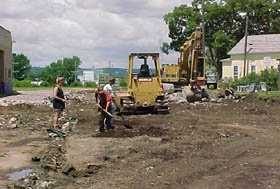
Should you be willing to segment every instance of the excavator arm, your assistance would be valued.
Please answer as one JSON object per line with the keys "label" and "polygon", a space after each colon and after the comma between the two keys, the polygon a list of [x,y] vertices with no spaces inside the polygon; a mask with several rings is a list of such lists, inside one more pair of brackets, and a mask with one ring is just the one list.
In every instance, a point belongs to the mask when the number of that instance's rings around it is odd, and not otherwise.
{"label": "excavator arm", "polygon": [[192,34],[183,45],[180,49],[180,57],[178,65],[179,65],[179,76],[181,80],[185,80],[187,83],[191,79],[196,79],[196,77],[203,76],[203,63],[204,61],[202,55],[202,35],[201,28],[196,28],[196,31],[192,33]]}
{"label": "excavator arm", "polygon": [[[202,32],[200,27],[198,27],[185,42],[181,47],[180,50],[180,56],[178,60],[178,64],[176,65],[167,65],[163,67],[163,82],[170,83],[172,83],[176,85],[188,85],[191,79],[192,80],[197,80],[197,77],[203,77],[204,71],[204,59],[202,56]],[[170,77],[173,76],[172,78]]]}

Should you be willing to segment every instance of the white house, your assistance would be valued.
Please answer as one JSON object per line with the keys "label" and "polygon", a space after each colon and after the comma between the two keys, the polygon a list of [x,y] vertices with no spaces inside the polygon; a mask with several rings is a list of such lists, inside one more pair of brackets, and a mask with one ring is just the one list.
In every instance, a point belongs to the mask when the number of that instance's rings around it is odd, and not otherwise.
{"label": "white house", "polygon": [[78,74],[78,78],[82,83],[89,82],[96,82],[95,72],[95,68],[91,68],[93,69],[81,69],[79,75]]}
{"label": "white house", "polygon": [[[269,68],[273,68],[277,69],[280,62],[280,34],[268,34],[266,35],[256,35],[248,36],[247,55],[247,61],[245,69],[246,74],[253,72],[259,73],[264,70]],[[231,78],[233,79],[237,79],[244,76],[244,50],[245,38],[241,39],[229,52],[230,58],[222,60],[222,78],[227,79]]]}

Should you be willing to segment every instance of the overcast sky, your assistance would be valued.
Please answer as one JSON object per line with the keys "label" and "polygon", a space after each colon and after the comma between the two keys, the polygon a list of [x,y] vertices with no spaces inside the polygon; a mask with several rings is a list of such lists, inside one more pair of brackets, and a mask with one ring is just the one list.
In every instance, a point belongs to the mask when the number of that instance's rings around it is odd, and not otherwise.
{"label": "overcast sky", "polygon": [[[191,0],[0,0],[1,7],[0,16],[0,24],[12,32],[14,42],[14,52],[26,54],[31,60],[32,66],[44,66],[60,58],[75,55],[80,57],[83,63],[81,67],[107,67],[110,60],[115,67],[127,67],[128,52],[144,52],[148,51],[157,52],[161,50],[159,48],[163,41],[169,41],[168,36],[168,29],[163,20],[164,14],[176,7]],[[169,56],[161,55],[161,63],[175,63],[177,55],[171,55]]]}

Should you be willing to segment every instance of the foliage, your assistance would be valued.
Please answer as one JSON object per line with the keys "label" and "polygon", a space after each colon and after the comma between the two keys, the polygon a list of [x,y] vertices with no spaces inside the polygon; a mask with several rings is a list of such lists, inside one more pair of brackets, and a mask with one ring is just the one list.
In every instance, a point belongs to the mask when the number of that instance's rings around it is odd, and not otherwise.
{"label": "foliage", "polygon": [[232,86],[229,85],[232,85],[232,81],[228,81],[220,80],[218,83],[218,88],[221,89],[225,90],[226,89]]}
{"label": "foliage", "polygon": [[43,87],[50,87],[51,86],[50,83],[49,83],[45,81],[43,81],[40,86]]}
{"label": "foliage", "polygon": [[75,57],[69,58],[63,58],[63,60],[57,60],[57,61],[52,63],[43,70],[42,75],[43,80],[48,82],[49,84],[53,84],[55,81],[57,77],[64,77],[67,85],[71,85],[75,80],[75,72],[79,66],[81,62],[79,57],[73,56]]}
{"label": "foliage", "polygon": [[83,87],[83,84],[81,82],[75,81],[77,82],[73,82],[68,86],[73,87]]}
{"label": "foliage", "polygon": [[94,82],[85,82],[84,87],[89,88],[96,88],[97,86],[98,85]]}
{"label": "foliage", "polygon": [[13,65],[14,63],[13,77],[18,80],[23,80],[27,78],[30,70],[31,68],[30,60],[23,54],[17,54],[13,53]]}
{"label": "foliage", "polygon": [[13,80],[13,86],[16,87],[23,87],[28,88],[26,87],[30,88],[33,87],[31,83],[31,80]]}
{"label": "foliage", "polygon": [[37,67],[31,67],[31,68],[28,75],[28,79],[32,80],[33,81],[38,80],[42,80],[42,73],[44,69],[45,68]]}
{"label": "foliage", "polygon": [[81,82],[77,82],[79,81],[75,82],[74,82],[70,84],[70,87],[79,87],[83,88],[81,87],[90,88],[96,88],[97,86],[98,85],[94,82],[85,82],[84,84]]}
{"label": "foliage", "polygon": [[127,87],[128,86],[127,79],[128,78],[122,78],[120,81],[120,87]]}
{"label": "foliage", "polygon": [[237,80],[230,82],[230,86],[235,88],[239,85],[248,85],[253,83],[258,84],[261,82],[265,82],[270,89],[273,90],[277,90],[278,88],[278,82],[277,84],[278,78],[278,71],[275,69],[271,69],[269,70],[265,70],[263,71],[259,74],[253,73],[249,74],[245,77],[243,77]]}
{"label": "foliage", "polygon": [[[227,52],[244,36],[245,20],[240,13],[245,12],[247,13],[249,20],[249,25],[248,30],[250,35],[257,34],[280,33],[280,1],[270,0],[223,0],[219,1],[213,0],[204,0],[205,39],[208,62],[216,67],[216,68],[221,76],[221,65],[220,60],[226,58],[227,58]],[[165,43],[162,47],[165,53],[167,47],[171,50],[178,51],[180,47],[202,21],[201,10],[200,11],[201,4],[201,0],[194,0],[191,6],[183,5],[173,8],[175,9],[164,16],[164,19],[169,28],[169,36],[172,40],[169,45]]]}

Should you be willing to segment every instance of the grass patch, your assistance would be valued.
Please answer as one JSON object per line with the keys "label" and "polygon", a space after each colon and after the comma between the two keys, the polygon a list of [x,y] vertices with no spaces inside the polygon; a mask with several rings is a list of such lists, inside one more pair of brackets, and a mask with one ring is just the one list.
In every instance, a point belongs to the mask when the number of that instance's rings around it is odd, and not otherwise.
{"label": "grass patch", "polygon": [[267,98],[272,97],[279,97],[280,99],[280,91],[270,91],[266,92],[261,92],[257,93],[257,96],[261,98],[264,98],[269,97]]}
{"label": "grass patch", "polygon": [[260,92],[256,94],[258,99],[266,101],[272,101],[270,102],[276,101],[280,101],[280,91],[270,91],[266,92]]}
{"label": "grass patch", "polygon": [[49,90],[52,88],[50,87],[13,87],[13,90],[16,91],[36,91],[45,90]]}

